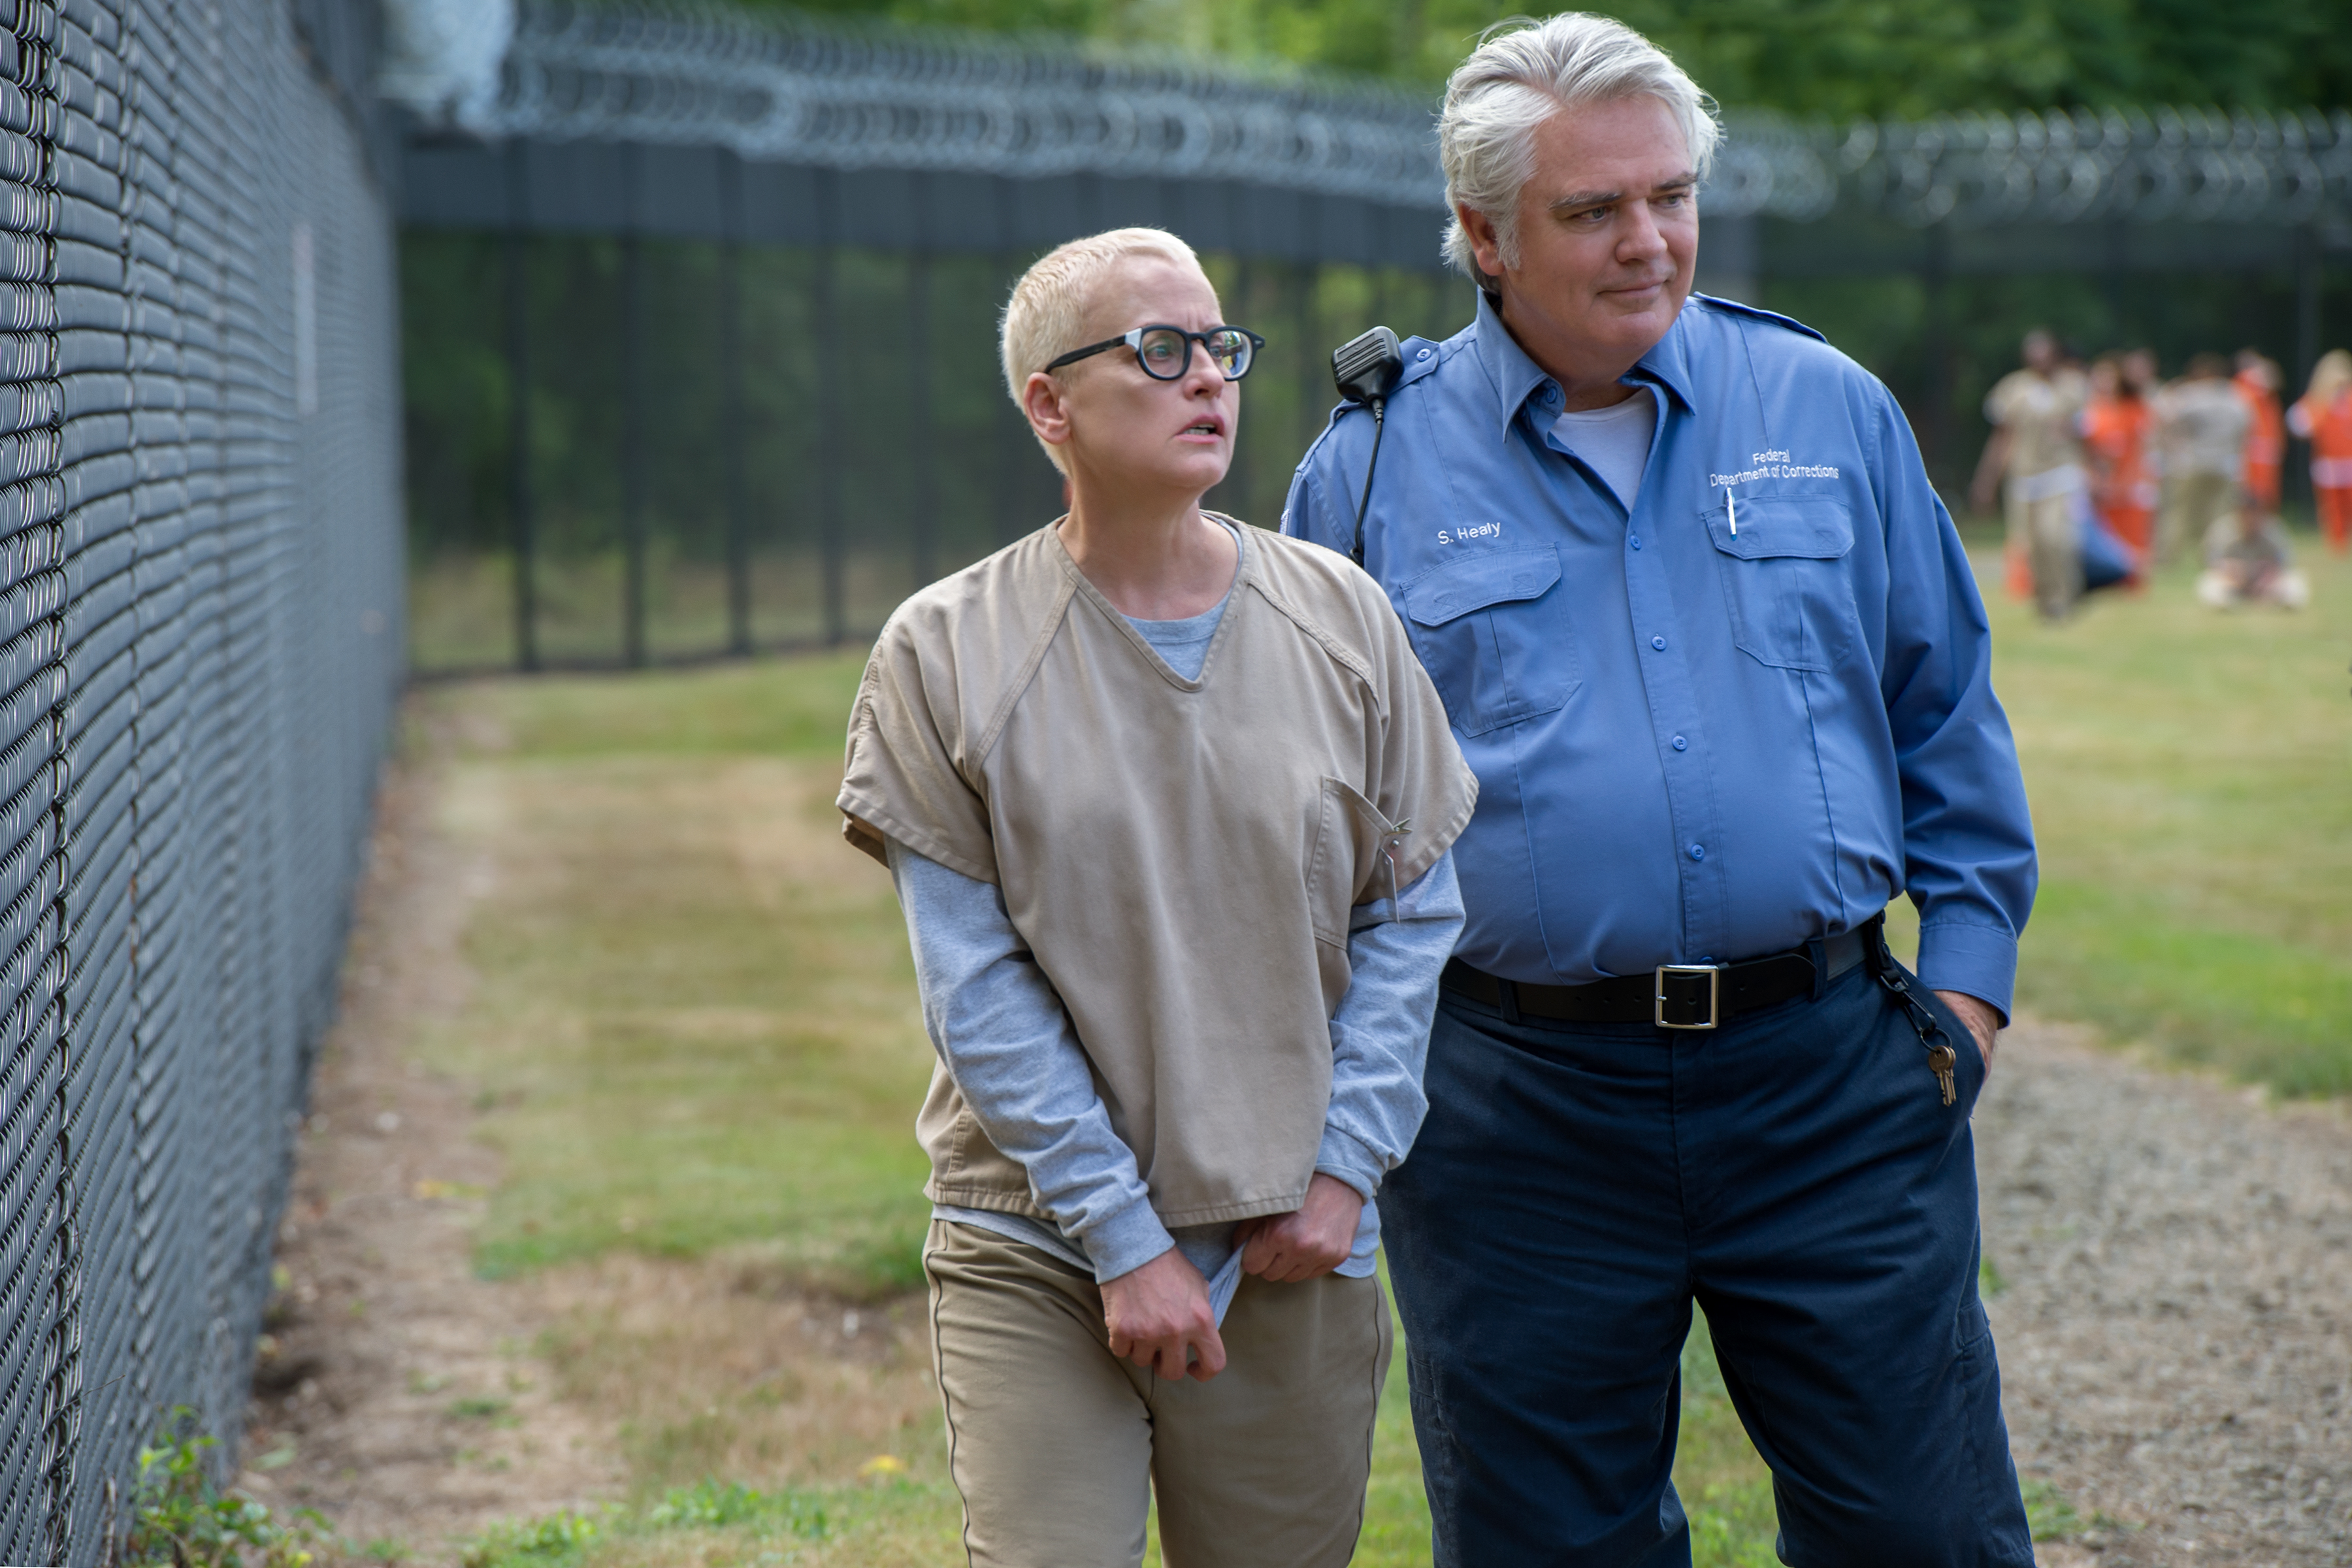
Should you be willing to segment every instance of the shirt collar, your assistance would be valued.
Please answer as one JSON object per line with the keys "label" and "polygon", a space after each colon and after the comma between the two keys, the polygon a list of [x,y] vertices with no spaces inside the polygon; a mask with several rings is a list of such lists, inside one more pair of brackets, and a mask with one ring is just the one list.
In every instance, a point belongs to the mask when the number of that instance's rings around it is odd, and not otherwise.
{"label": "shirt collar", "polygon": [[[1542,388],[1552,385],[1552,377],[1526,353],[1501,320],[1491,296],[1482,289],[1478,293],[1475,342],[1481,362],[1497,393],[1497,437],[1505,438],[1522,407]],[[1659,384],[1685,413],[1694,410],[1684,322],[1691,305],[1689,301],[1664,338],[1638,361],[1626,379]]]}

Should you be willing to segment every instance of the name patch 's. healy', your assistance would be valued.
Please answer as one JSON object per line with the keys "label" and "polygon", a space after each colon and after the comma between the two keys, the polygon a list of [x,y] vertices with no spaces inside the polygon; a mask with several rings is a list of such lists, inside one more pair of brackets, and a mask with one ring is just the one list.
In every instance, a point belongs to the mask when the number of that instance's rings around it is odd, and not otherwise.
{"label": "name patch 's. healy'", "polygon": [[1442,545],[1458,542],[1500,538],[1501,526],[1498,521],[1464,524],[1454,530],[1439,530],[1436,534],[1436,542]]}
{"label": "name patch 's. healy'", "polygon": [[1773,449],[1751,453],[1749,460],[1751,467],[1742,471],[1732,473],[1708,473],[1709,488],[1719,488],[1767,479],[1838,479],[1842,471],[1836,466],[1805,465],[1791,463],[1788,450]]}

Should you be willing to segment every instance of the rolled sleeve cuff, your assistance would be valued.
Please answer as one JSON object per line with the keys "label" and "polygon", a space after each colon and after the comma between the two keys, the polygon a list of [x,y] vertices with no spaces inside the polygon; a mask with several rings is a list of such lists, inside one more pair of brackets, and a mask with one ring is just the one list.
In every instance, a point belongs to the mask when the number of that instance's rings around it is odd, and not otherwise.
{"label": "rolled sleeve cuff", "polygon": [[2011,1011],[2017,963],[2017,938],[2006,931],[1982,925],[1938,922],[1921,925],[1917,970],[1920,981],[1932,990],[1953,991],[1974,996],[1995,1007],[2006,1026]]}
{"label": "rolled sleeve cuff", "polygon": [[1387,1167],[1384,1160],[1369,1145],[1347,1131],[1326,1122],[1317,1157],[1316,1171],[1343,1182],[1358,1192],[1368,1204],[1374,1200]]}
{"label": "rolled sleeve cuff", "polygon": [[1139,1198],[1078,1234],[1076,1238],[1093,1266],[1097,1284],[1116,1279],[1150,1262],[1172,1247],[1175,1242],[1146,1198]]}

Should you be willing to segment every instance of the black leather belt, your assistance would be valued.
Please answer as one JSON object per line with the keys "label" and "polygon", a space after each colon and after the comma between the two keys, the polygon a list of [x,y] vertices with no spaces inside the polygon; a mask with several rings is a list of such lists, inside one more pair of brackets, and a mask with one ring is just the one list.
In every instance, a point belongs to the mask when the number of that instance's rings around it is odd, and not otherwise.
{"label": "black leather belt", "polygon": [[1884,917],[1880,915],[1856,930],[1809,946],[1733,964],[1661,964],[1652,973],[1620,976],[1575,987],[1509,982],[1451,959],[1441,974],[1442,987],[1499,1010],[1509,1023],[1524,1016],[1559,1021],[1596,1023],[1649,1023],[1664,1029],[1713,1030],[1727,1018],[1814,994],[1816,985],[1815,952],[1827,965],[1826,982],[1860,964]]}

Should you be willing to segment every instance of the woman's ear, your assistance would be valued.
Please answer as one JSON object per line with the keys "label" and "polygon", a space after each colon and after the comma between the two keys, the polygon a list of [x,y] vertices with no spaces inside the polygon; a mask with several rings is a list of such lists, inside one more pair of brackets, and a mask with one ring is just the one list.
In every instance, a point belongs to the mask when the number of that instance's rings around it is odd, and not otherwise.
{"label": "woman's ear", "polygon": [[1037,371],[1030,375],[1023,387],[1023,409],[1035,435],[1045,444],[1055,447],[1066,445],[1071,437],[1071,423],[1066,389],[1048,374]]}

